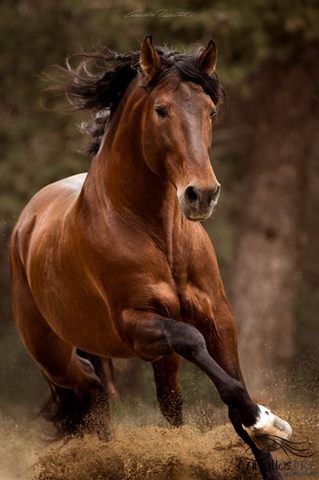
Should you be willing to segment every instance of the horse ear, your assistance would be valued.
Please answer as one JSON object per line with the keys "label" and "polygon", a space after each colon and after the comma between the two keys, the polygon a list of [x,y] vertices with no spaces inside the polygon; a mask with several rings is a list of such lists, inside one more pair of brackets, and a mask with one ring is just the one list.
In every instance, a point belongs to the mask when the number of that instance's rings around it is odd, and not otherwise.
{"label": "horse ear", "polygon": [[147,36],[144,40],[141,47],[140,54],[140,65],[143,72],[147,79],[150,80],[158,73],[161,67],[161,60],[153,44],[152,36]]}
{"label": "horse ear", "polygon": [[199,58],[199,64],[200,70],[208,75],[212,75],[215,71],[216,67],[217,53],[215,42],[212,40],[210,40],[207,46],[203,52],[201,54]]}

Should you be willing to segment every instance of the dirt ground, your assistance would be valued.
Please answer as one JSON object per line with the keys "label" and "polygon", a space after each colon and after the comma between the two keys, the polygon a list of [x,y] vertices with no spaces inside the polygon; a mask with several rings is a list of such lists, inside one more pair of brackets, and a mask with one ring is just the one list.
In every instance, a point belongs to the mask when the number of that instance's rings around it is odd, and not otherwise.
{"label": "dirt ground", "polygon": [[[192,479],[213,480],[251,480],[260,478],[255,464],[250,453],[236,435],[227,421],[225,409],[221,409],[211,422],[204,423],[202,417],[199,423],[197,416],[188,415],[186,425],[179,429],[171,429],[156,417],[152,420],[148,414],[144,425],[126,417],[114,419],[112,429],[112,439],[106,443],[99,440],[97,436],[90,434],[62,441],[48,443],[42,439],[43,425],[40,421],[18,422],[2,419],[0,441],[0,480],[169,480],[188,480]],[[317,454],[319,417],[317,405],[308,403],[279,409],[275,411],[291,423],[294,431],[293,440],[305,442],[301,445],[309,448],[308,453],[314,453],[312,457],[301,458],[280,452],[274,454],[275,463],[273,467],[281,470],[285,479],[297,479],[306,480],[319,479],[318,458]]]}

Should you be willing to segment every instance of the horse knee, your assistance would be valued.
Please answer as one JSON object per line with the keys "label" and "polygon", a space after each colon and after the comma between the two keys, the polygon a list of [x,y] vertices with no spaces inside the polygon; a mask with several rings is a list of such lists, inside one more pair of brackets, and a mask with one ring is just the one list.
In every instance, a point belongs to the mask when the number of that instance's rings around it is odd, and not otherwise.
{"label": "horse knee", "polygon": [[206,342],[203,336],[194,326],[181,321],[177,321],[148,313],[125,310],[122,315],[122,320],[134,349],[143,358],[150,360],[154,360],[162,356],[176,353],[190,361],[195,362],[199,359],[201,354],[208,354],[207,349]]}
{"label": "horse knee", "polygon": [[207,351],[206,341],[201,333],[192,325],[187,324],[182,322],[171,320],[166,323],[164,329],[169,346],[177,353],[188,360],[192,361],[197,358],[203,351]]}

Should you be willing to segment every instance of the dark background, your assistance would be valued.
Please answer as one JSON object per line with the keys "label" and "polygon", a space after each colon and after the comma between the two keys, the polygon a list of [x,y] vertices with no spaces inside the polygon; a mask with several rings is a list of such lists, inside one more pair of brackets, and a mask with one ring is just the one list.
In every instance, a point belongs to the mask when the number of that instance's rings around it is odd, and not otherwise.
{"label": "dark background", "polygon": [[[47,85],[42,75],[50,70],[50,65],[63,64],[67,56],[81,50],[92,51],[105,46],[121,52],[138,49],[145,35],[152,34],[156,44],[166,43],[175,49],[194,51],[214,37],[218,48],[218,73],[227,93],[227,106],[215,132],[212,159],[216,173],[223,186],[218,212],[205,224],[215,245],[227,291],[234,307],[239,329],[242,364],[248,385],[256,396],[277,397],[281,388],[287,394],[311,397],[317,394],[318,362],[319,256],[318,244],[319,226],[319,61],[319,4],[315,1],[274,1],[248,0],[244,2],[195,0],[171,2],[164,0],[154,2],[126,1],[17,0],[0,2],[0,101],[0,216],[1,310],[0,333],[0,407],[11,413],[22,409],[33,410],[43,401],[46,389],[37,367],[30,361],[16,335],[10,312],[7,244],[10,232],[22,207],[34,193],[44,185],[62,177],[87,170],[91,162],[84,152],[86,141],[76,130],[83,116],[66,114],[63,99],[52,102],[41,92]],[[151,381],[150,369],[134,362],[116,365],[122,390],[132,389],[148,402],[150,397],[141,395]],[[200,373],[189,367],[183,369],[182,378],[187,401],[216,400],[214,392]]]}

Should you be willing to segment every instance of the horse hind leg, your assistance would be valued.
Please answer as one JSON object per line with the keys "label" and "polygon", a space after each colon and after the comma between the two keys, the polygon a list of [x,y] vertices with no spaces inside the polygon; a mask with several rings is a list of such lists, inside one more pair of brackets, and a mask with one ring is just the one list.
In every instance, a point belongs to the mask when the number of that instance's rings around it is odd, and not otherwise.
{"label": "horse hind leg", "polygon": [[50,387],[51,393],[51,397],[42,410],[43,417],[52,421],[56,426],[59,433],[69,433],[86,432],[97,433],[102,440],[109,440],[109,430],[108,426],[109,418],[109,408],[108,397],[102,379],[100,380],[95,371],[90,361],[83,359],[74,352],[73,353],[75,360],[71,360],[69,370],[66,375],[57,377],[49,374],[48,371],[44,371],[44,375]]}
{"label": "horse hind leg", "polygon": [[[58,337],[48,324],[39,311],[35,303],[21,262],[11,258],[12,284],[12,299],[13,311],[17,329],[26,348],[29,353],[41,368],[44,375],[50,386],[51,392],[51,399],[43,410],[45,418],[52,420],[60,433],[74,433],[84,428],[97,431],[101,437],[106,438],[108,434],[106,424],[108,413],[107,395],[100,379],[89,362],[84,362],[77,354],[75,348]],[[103,407],[105,413],[104,418],[91,415],[92,409],[98,405],[99,410]]]}
{"label": "horse hind leg", "polygon": [[88,361],[88,364],[92,367],[99,377],[102,382],[107,393],[110,398],[114,400],[120,398],[120,394],[117,387],[115,379],[113,362],[111,358],[105,359],[100,357],[96,355],[78,349],[77,352],[81,359]]}

